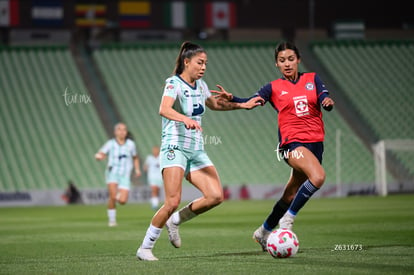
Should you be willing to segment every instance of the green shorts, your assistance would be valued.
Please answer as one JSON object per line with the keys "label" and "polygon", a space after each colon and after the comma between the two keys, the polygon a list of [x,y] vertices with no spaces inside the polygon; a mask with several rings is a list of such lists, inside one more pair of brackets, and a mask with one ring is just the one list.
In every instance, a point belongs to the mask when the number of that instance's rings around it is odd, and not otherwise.
{"label": "green shorts", "polygon": [[105,174],[106,182],[107,184],[112,183],[116,183],[118,184],[118,188],[121,189],[130,190],[131,182],[131,181],[130,177],[127,177],[123,175],[119,175],[118,173],[111,172],[107,170],[106,170]]}
{"label": "green shorts", "polygon": [[194,150],[184,149],[178,146],[169,145],[161,148],[160,153],[160,162],[161,172],[164,168],[175,167],[181,167],[185,172],[185,176],[190,172],[202,169],[209,166],[213,166],[212,162],[204,150]]}

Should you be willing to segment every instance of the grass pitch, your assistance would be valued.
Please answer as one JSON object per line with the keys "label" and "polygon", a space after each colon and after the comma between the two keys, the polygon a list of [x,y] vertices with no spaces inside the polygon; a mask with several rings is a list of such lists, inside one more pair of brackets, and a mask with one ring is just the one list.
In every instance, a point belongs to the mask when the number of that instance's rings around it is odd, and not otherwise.
{"label": "grass pitch", "polygon": [[262,252],[259,247],[251,238],[253,232],[264,220],[273,206],[274,201],[226,201],[216,208],[184,224],[180,228],[183,245],[178,249],[171,246],[165,229],[153,252],[161,261],[155,262],[136,261],[135,252],[141,242],[153,213],[148,204],[131,204],[118,207],[118,227],[107,228],[106,205],[82,206],[0,208],[0,274],[204,274],[397,274],[414,274],[414,195],[394,195],[386,197],[356,197],[336,199],[314,198],[303,208],[297,218],[293,228],[300,241],[299,252],[294,258],[274,259],[266,252]]}

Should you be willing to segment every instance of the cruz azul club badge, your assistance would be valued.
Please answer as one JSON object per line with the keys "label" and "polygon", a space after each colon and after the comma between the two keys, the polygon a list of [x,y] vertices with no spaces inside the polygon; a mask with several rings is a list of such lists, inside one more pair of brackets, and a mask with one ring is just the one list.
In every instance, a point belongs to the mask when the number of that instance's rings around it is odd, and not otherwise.
{"label": "cruz azul club badge", "polygon": [[301,116],[308,115],[309,113],[308,101],[307,96],[298,96],[293,98],[295,109],[297,116]]}

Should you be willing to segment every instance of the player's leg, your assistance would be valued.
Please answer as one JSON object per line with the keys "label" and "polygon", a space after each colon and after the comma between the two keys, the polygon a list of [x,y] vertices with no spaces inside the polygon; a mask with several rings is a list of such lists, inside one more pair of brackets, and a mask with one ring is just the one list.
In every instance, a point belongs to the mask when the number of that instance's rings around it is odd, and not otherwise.
{"label": "player's leg", "polygon": [[115,182],[109,182],[107,183],[108,191],[108,203],[107,207],[108,223],[109,226],[112,227],[117,225],[116,220],[116,199],[118,188],[118,184]]}
{"label": "player's leg", "polygon": [[224,200],[223,190],[216,168],[213,166],[209,166],[198,170],[194,171],[188,174],[187,178],[196,188],[200,190],[203,196],[195,200],[188,206],[192,212],[198,215],[205,212],[218,205]]}
{"label": "player's leg", "polygon": [[292,169],[291,174],[281,199],[276,202],[271,212],[264,222],[253,234],[253,239],[261,245],[263,251],[266,251],[267,239],[269,235],[272,231],[278,224],[280,219],[281,219],[288,209],[296,193],[299,188],[307,178],[305,174],[294,169]]}
{"label": "player's leg", "polygon": [[150,201],[152,209],[156,210],[158,209],[159,201],[159,197],[160,187],[155,184],[151,184],[151,197]]}
{"label": "player's leg", "polygon": [[129,176],[122,176],[124,177],[119,177],[118,194],[117,192],[116,198],[117,202],[123,205],[127,203],[129,196],[129,192],[131,184],[131,181]]}
{"label": "player's leg", "polygon": [[202,192],[203,196],[191,202],[175,213],[170,217],[166,224],[170,240],[173,246],[177,248],[181,246],[181,239],[178,231],[179,225],[191,219],[200,214],[205,212],[221,203],[224,200],[223,191],[218,174],[214,166],[209,166],[201,169],[190,172],[187,176],[187,180]]}
{"label": "player's leg", "polygon": [[157,258],[153,256],[152,249],[160,236],[163,227],[168,219],[171,215],[178,207],[180,203],[181,197],[182,180],[184,176],[184,170],[180,167],[171,167],[163,169],[163,175],[165,195],[165,200],[163,206],[157,211],[153,217],[150,225],[147,230],[143,241],[137,252],[138,259],[143,260],[157,260]]}
{"label": "player's leg", "polygon": [[302,146],[298,146],[294,151],[292,151],[288,162],[291,167],[299,173],[306,175],[307,180],[304,181],[298,189],[296,189],[296,186],[291,186],[284,195],[283,200],[290,200],[293,196],[295,190],[297,190],[295,194],[292,202],[290,205],[288,210],[279,222],[280,228],[286,228],[291,229],[295,217],[299,211],[306,203],[313,194],[321,188],[325,180],[325,172],[319,160],[312,151]]}
{"label": "player's leg", "polygon": [[117,198],[118,203],[122,204],[123,205],[127,203],[129,195],[129,189],[127,189],[120,187],[118,191]]}

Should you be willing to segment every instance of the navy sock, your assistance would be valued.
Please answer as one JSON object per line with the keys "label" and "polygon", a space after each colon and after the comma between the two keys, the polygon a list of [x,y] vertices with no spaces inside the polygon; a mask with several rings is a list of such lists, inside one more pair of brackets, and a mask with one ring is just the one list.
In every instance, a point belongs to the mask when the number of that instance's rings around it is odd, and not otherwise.
{"label": "navy sock", "polygon": [[315,192],[319,190],[320,189],[316,187],[308,180],[306,180],[299,189],[297,193],[288,210],[290,214],[294,215],[295,216],[298,212],[306,203],[309,199]]}
{"label": "navy sock", "polygon": [[290,205],[282,200],[281,198],[274,206],[272,211],[268,217],[263,224],[264,228],[269,231],[272,231],[277,225],[281,217],[285,214],[288,209]]}

